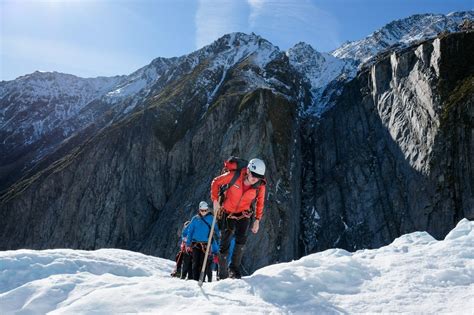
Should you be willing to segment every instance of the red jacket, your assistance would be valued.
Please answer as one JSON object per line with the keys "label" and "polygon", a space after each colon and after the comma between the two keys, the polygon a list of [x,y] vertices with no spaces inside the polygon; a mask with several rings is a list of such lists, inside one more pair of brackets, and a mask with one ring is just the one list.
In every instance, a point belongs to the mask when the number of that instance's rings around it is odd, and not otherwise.
{"label": "red jacket", "polygon": [[[238,179],[235,181],[234,185],[228,188],[226,192],[226,197],[222,207],[229,213],[239,213],[245,210],[249,210],[252,202],[255,198],[257,193],[257,189],[253,188],[248,189],[244,194],[243,189],[243,184],[246,174],[247,168],[243,168]],[[211,199],[217,202],[220,186],[229,183],[232,179],[235,172],[231,171],[214,178],[211,184]],[[264,179],[261,179],[261,184],[258,189],[258,193],[256,205],[256,219],[260,220],[263,214],[264,203],[265,199],[265,187],[266,183]]]}

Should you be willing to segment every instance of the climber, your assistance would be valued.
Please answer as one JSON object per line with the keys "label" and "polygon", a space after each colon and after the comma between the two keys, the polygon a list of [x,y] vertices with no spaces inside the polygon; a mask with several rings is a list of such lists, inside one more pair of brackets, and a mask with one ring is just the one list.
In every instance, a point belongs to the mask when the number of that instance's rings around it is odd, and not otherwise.
{"label": "climber", "polygon": [[[211,187],[211,198],[213,202],[214,211],[216,211],[222,231],[219,255],[219,278],[224,279],[228,277],[240,279],[241,275],[240,268],[245,246],[247,239],[247,234],[253,212],[253,204],[255,204],[255,220],[251,228],[252,233],[257,233],[263,212],[265,197],[265,164],[261,159],[255,158],[249,161],[246,167],[241,167],[244,160],[232,157],[223,164],[228,171],[212,180]],[[231,240],[235,233],[235,247],[229,266],[227,260]]]}

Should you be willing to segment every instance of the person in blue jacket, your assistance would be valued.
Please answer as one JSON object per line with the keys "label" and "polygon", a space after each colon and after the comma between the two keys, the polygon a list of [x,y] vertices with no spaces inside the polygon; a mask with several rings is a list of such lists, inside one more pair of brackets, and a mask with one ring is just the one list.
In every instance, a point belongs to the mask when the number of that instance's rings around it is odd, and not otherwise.
{"label": "person in blue jacket", "polygon": [[[192,272],[194,280],[199,280],[200,273],[204,262],[204,258],[211,226],[213,220],[213,216],[209,209],[207,202],[201,201],[199,205],[199,213],[193,217],[188,227],[188,230],[186,244],[186,248],[188,251],[192,250]],[[218,253],[219,249],[219,231],[216,223],[214,229],[214,233],[212,241],[211,250],[209,254],[212,258],[212,253]],[[206,263],[206,274],[209,275],[210,267],[208,263],[209,259]],[[208,275],[208,281],[211,281]]]}

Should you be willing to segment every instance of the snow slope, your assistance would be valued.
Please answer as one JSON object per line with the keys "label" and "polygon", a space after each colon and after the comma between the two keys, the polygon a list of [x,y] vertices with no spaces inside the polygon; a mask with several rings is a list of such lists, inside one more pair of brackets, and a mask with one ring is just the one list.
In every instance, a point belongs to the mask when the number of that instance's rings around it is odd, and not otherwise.
{"label": "snow slope", "polygon": [[337,248],[306,256],[297,261],[268,266],[241,280],[225,280],[206,284],[200,289],[195,281],[186,281],[168,277],[174,265],[172,261],[122,250],[108,249],[93,251],[83,251],[63,249],[38,251],[22,250],[0,252],[0,314],[115,314],[120,313],[191,314],[313,314],[394,312],[423,313],[431,314],[440,313],[472,314],[474,307],[474,222],[463,219],[443,241],[437,241],[425,232],[417,232],[402,236],[386,247],[374,250],[364,250],[352,253]]}

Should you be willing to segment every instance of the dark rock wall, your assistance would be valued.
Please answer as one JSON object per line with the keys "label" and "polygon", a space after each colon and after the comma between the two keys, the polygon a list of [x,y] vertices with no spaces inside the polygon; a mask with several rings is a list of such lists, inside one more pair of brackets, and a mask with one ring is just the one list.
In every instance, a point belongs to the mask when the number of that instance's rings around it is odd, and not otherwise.
{"label": "dark rock wall", "polygon": [[305,122],[316,126],[303,139],[304,166],[302,216],[303,236],[303,248],[306,253],[333,247],[342,247],[350,250],[382,246],[402,234],[419,230],[426,230],[435,237],[443,238],[463,216],[473,220],[473,132],[473,55],[474,33],[461,33],[423,43],[419,46],[386,57],[362,72],[345,89],[334,108],[319,120]]}

